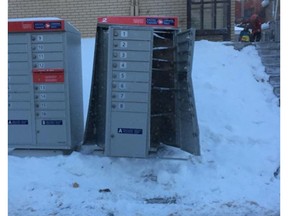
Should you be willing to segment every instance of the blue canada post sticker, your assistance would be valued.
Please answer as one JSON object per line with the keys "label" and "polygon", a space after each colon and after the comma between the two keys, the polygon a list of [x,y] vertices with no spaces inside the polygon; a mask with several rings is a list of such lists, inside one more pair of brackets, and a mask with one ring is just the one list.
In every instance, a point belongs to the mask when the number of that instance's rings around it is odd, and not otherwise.
{"label": "blue canada post sticker", "polygon": [[143,129],[133,128],[118,128],[117,130],[118,134],[135,134],[139,135],[143,134]]}

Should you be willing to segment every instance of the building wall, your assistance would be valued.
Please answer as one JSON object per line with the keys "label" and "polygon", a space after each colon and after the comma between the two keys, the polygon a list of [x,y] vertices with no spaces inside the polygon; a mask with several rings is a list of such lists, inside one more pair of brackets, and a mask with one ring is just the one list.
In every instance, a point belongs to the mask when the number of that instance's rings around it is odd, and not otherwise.
{"label": "building wall", "polygon": [[170,1],[164,0],[140,0],[139,3],[140,12],[139,15],[144,15],[142,16],[149,15],[161,15],[178,16],[179,18],[179,24],[182,29],[186,29],[187,21],[187,0],[168,0]]}
{"label": "building wall", "polygon": [[8,0],[8,17],[11,18],[41,17],[58,17],[67,20],[77,28],[79,29],[82,34],[82,37],[95,37],[96,25],[96,21],[98,16],[114,15],[130,15],[130,0],[65,0]]}
{"label": "building wall", "polygon": [[[82,37],[94,37],[95,35],[97,21],[97,17],[101,16],[118,15],[131,15],[131,5],[134,9],[135,3],[131,4],[131,0],[54,0],[8,0],[8,17],[11,18],[44,17],[58,17],[66,20],[70,22],[82,33]],[[186,0],[172,0],[168,1],[164,0],[140,0],[138,5],[139,5],[138,15],[158,15],[179,16],[179,23],[181,28],[186,28]]]}
{"label": "building wall", "polygon": [[236,10],[235,6],[236,8],[236,4],[235,0],[231,0],[231,41],[234,41],[238,39],[238,35],[236,38],[234,31],[235,21],[235,16]]}
{"label": "building wall", "polygon": [[[187,4],[187,0],[80,0],[82,1],[76,0],[8,0],[8,17],[11,18],[44,17],[58,17],[67,20],[77,28],[81,33],[83,37],[95,37],[97,20],[97,17],[113,15],[121,15],[125,16],[134,15],[155,15],[178,16],[179,20],[179,27],[182,29],[186,29],[187,17],[187,13],[186,8]],[[231,15],[235,13],[235,9],[231,10]],[[231,1],[235,4],[235,0],[231,0]],[[234,22],[230,23],[234,25]]]}

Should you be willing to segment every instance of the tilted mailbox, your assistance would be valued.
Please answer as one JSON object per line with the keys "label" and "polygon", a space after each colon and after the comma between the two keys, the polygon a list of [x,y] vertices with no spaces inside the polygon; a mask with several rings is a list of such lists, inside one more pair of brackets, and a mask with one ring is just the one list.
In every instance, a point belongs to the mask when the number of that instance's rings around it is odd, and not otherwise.
{"label": "tilted mailbox", "polygon": [[10,148],[33,149],[72,149],[82,143],[83,137],[83,112],[82,89],[81,45],[81,36],[79,31],[69,23],[61,19],[11,19],[8,23],[8,100],[8,142]]}
{"label": "tilted mailbox", "polygon": [[94,60],[90,99],[83,145],[96,144],[103,149],[106,156],[147,157],[150,152],[156,151],[161,143],[177,147],[196,155],[200,154],[198,125],[191,77],[193,50],[195,30],[191,29],[184,32],[179,31],[177,17],[99,17],[96,36]]}

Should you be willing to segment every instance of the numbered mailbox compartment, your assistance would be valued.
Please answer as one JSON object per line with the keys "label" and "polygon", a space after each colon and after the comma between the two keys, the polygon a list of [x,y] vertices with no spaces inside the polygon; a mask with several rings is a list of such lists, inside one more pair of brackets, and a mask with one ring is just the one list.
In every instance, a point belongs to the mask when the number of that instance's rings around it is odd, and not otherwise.
{"label": "numbered mailbox compartment", "polygon": [[140,93],[132,92],[134,93],[126,92],[112,92],[112,101],[125,102],[148,102],[148,97],[149,99],[148,93]]}
{"label": "numbered mailbox compartment", "polygon": [[39,92],[64,92],[65,88],[65,85],[61,84],[57,84],[53,83],[49,84],[44,83],[46,84],[40,83],[42,84],[34,84],[34,91],[38,93]]}
{"label": "numbered mailbox compartment", "polygon": [[130,30],[118,29],[114,29],[113,32],[114,39],[124,39],[135,40],[139,40],[141,41],[146,40],[151,38],[151,34],[150,31],[140,30]]}
{"label": "numbered mailbox compartment", "polygon": [[150,62],[146,62],[126,61],[113,61],[112,66],[114,71],[115,70],[129,71],[140,72],[149,72],[150,66],[151,65]]}
{"label": "numbered mailbox compartment", "polygon": [[145,72],[144,73],[140,72],[128,72],[118,71],[114,71],[112,77],[113,81],[122,81],[139,82],[149,82],[150,78],[150,74]]}
{"label": "numbered mailbox compartment", "polygon": [[64,110],[66,107],[65,102],[35,102],[35,109],[38,110]]}
{"label": "numbered mailbox compartment", "polygon": [[117,91],[140,92],[148,92],[150,87],[149,88],[149,83],[131,82],[113,82],[112,85],[112,91]]}
{"label": "numbered mailbox compartment", "polygon": [[124,40],[114,40],[113,45],[114,50],[133,50],[146,51],[150,51],[151,49],[151,42],[149,41],[142,41],[130,40],[126,40],[122,39]]}
{"label": "numbered mailbox compartment", "polygon": [[112,112],[125,112],[142,113],[147,113],[148,111],[148,107],[147,103],[143,103],[129,102],[112,102],[111,108],[112,106]]}
{"label": "numbered mailbox compartment", "polygon": [[32,52],[60,52],[64,50],[63,43],[50,43],[46,44],[40,43],[42,44],[33,44],[32,47]]}
{"label": "numbered mailbox compartment", "polygon": [[63,68],[64,66],[64,62],[62,61],[48,61],[50,62],[46,61],[47,62],[41,61],[35,61],[35,62],[33,61],[32,65],[33,69],[39,69],[54,68]]}
{"label": "numbered mailbox compartment", "polygon": [[36,118],[65,118],[66,114],[65,115],[65,111],[53,110],[37,110],[35,114]]}
{"label": "numbered mailbox compartment", "polygon": [[113,59],[116,60],[134,61],[149,61],[151,58],[151,53],[147,51],[131,51],[115,50],[113,53]]}
{"label": "numbered mailbox compartment", "polygon": [[35,101],[64,101],[65,99],[65,94],[63,93],[35,93],[34,95]]}
{"label": "numbered mailbox compartment", "polygon": [[56,52],[46,53],[42,52],[44,53],[33,53],[32,56],[32,60],[35,61],[60,61],[64,60],[64,57],[62,52]]}
{"label": "numbered mailbox compartment", "polygon": [[38,34],[32,34],[31,37],[31,43],[48,43],[59,42],[63,42],[63,34],[53,33],[40,33]]}

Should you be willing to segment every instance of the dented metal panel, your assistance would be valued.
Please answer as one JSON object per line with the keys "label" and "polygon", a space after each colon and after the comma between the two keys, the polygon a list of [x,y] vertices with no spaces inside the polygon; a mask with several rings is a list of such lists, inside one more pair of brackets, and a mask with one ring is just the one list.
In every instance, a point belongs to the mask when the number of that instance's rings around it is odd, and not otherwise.
{"label": "dented metal panel", "polygon": [[196,109],[195,101],[194,97],[192,79],[192,71],[193,55],[195,34],[195,30],[191,29],[177,35],[177,79],[176,86],[177,84],[176,107],[176,111],[177,131],[176,129],[177,142],[181,149],[196,155],[200,155],[199,132]]}

